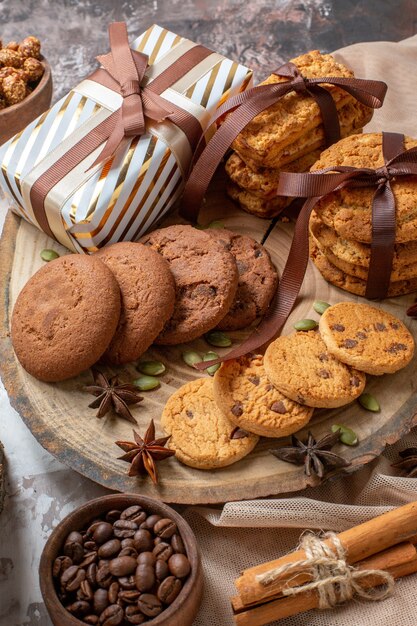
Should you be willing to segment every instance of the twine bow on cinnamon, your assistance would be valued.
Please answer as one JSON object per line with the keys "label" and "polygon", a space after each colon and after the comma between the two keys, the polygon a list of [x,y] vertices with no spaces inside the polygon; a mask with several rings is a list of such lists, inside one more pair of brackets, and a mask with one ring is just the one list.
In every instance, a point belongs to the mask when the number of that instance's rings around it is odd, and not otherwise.
{"label": "twine bow on cinnamon", "polygon": [[346,187],[376,187],[372,205],[372,234],[371,253],[366,292],[366,297],[372,299],[386,297],[389,285],[395,244],[395,200],[391,186],[391,180],[402,176],[417,175],[417,147],[404,151],[404,135],[395,133],[382,133],[382,147],[385,165],[378,168],[330,167],[308,173],[281,173],[277,191],[277,195],[307,198],[298,216],[289,255],[274,299],[265,318],[247,340],[220,359],[195,364],[198,369],[204,369],[220,362],[241,356],[258,349],[278,335],[293,308],[304,278],[309,256],[309,222],[312,210],[320,199],[328,194]]}
{"label": "twine bow on cinnamon", "polygon": [[194,163],[185,187],[180,214],[190,221],[196,221],[201,203],[210,181],[218,165],[235,139],[254,117],[277,102],[290,91],[310,93],[320,107],[327,146],[340,139],[340,127],[337,109],[332,96],[321,84],[328,84],[340,87],[364,105],[374,108],[381,107],[385,97],[387,86],[384,82],[354,78],[334,77],[306,78],[302,76],[294,63],[288,62],[272,73],[289,78],[286,82],[264,84],[254,87],[231,98],[219,108],[215,116],[209,123],[213,124],[228,113],[225,120],[204,149],[202,141],[196,150]]}
{"label": "twine bow on cinnamon", "polygon": [[91,167],[93,167],[113,155],[124,137],[142,136],[146,132],[145,121],[145,116],[157,122],[167,119],[174,112],[159,95],[145,89],[141,86],[148,64],[148,56],[140,52],[131,50],[128,39],[126,24],[122,22],[116,22],[109,25],[110,53],[96,57],[102,67],[120,87],[120,93],[123,98],[122,104],[115,117],[113,129],[103,149]]}

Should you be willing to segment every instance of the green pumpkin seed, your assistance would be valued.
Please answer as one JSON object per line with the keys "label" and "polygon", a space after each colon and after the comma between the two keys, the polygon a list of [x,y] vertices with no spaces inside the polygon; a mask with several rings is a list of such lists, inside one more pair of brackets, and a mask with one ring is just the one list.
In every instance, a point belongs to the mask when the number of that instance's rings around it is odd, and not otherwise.
{"label": "green pumpkin seed", "polygon": [[41,259],[46,262],[49,262],[56,259],[60,256],[55,250],[49,249],[45,249],[40,252]]}
{"label": "green pumpkin seed", "polygon": [[297,331],[307,331],[316,329],[318,325],[317,321],[310,319],[304,319],[295,323],[293,326]]}
{"label": "green pumpkin seed", "polygon": [[203,360],[201,356],[197,352],[189,350],[182,353],[182,358],[183,360],[188,366],[193,367],[197,363],[202,361]]}
{"label": "green pumpkin seed", "polygon": [[211,331],[205,335],[206,341],[211,345],[218,347],[228,347],[232,345],[232,341],[228,335],[221,331]]}
{"label": "green pumpkin seed", "polygon": [[359,395],[358,401],[363,408],[369,411],[376,412],[380,411],[380,406],[378,402],[375,397],[368,393],[363,393],[360,397]]}
{"label": "green pumpkin seed", "polygon": [[325,312],[325,310],[331,306],[329,303],[319,300],[318,300],[313,303],[313,308],[315,312],[321,315]]}
{"label": "green pumpkin seed", "polygon": [[156,361],[142,361],[137,364],[138,371],[145,375],[156,376],[163,374],[166,370],[165,366],[162,362]]}
{"label": "green pumpkin seed", "polygon": [[142,391],[146,391],[154,389],[160,386],[160,382],[157,378],[153,376],[143,375],[133,381],[133,385],[139,388],[138,389]]}
{"label": "green pumpkin seed", "polygon": [[224,229],[225,227],[224,223],[222,221],[218,220],[214,220],[208,224],[207,228],[212,229]]}
{"label": "green pumpkin seed", "polygon": [[344,444],[350,446],[354,446],[358,444],[358,438],[356,433],[351,429],[345,426],[337,424],[333,424],[331,428],[332,432],[336,432],[339,431],[339,441]]}
{"label": "green pumpkin seed", "polygon": [[[219,358],[219,356],[217,353],[210,351],[203,355],[203,361],[209,361],[214,360]],[[211,376],[213,376],[218,369],[219,369],[221,364],[220,363],[211,366],[206,369],[207,373]]]}

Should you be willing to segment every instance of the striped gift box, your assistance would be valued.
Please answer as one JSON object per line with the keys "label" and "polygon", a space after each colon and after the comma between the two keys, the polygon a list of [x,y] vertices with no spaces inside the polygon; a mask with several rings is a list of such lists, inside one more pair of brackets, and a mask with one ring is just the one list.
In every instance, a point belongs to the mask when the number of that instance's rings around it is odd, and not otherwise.
{"label": "striped gift box", "polygon": [[[169,120],[158,123],[147,120],[145,135],[124,139],[114,156],[104,163],[90,168],[102,148],[96,150],[54,184],[42,201],[49,234],[72,251],[90,253],[105,245],[123,240],[134,241],[147,232],[173,205],[181,193],[184,179],[192,157],[189,141],[182,131]],[[107,87],[87,78],[53,106],[0,148],[0,185],[11,202],[12,210],[40,229],[39,216],[33,205],[33,187],[40,178],[78,142],[121,106],[122,96]],[[163,98],[189,112],[198,120],[203,130],[207,131],[210,119],[220,104],[233,95],[251,86],[252,72],[247,68],[211,51],[206,57],[174,84],[161,94]],[[148,85],[175,60],[196,44],[155,24],[134,41],[131,48],[149,56],[145,79]]]}

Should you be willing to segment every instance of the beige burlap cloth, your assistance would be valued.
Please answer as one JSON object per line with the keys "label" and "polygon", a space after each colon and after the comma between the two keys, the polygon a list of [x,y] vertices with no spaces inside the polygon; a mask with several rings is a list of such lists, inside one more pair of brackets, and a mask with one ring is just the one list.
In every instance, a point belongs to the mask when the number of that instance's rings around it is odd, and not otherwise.
{"label": "beige burlap cloth", "polygon": [[[201,545],[205,578],[204,600],[195,626],[228,626],[233,624],[229,598],[235,594],[234,580],[242,569],[270,560],[295,548],[302,529],[328,529],[339,531],[350,527],[384,512],[389,508],[417,499],[417,479],[407,479],[394,476],[390,464],[398,456],[398,450],[411,445],[417,446],[417,428],[399,443],[387,449],[378,460],[349,477],[329,482],[318,488],[273,499],[227,503],[222,509],[204,508],[190,508],[184,514],[194,530]],[[384,42],[356,44],[338,51],[337,58],[353,68],[358,77],[382,79],[390,86],[383,109],[377,110],[367,131],[397,131],[417,138],[417,36],[398,43]],[[417,575],[397,581],[393,597],[381,602],[370,603],[355,601],[337,609],[309,612],[278,622],[283,626],[417,626]]]}

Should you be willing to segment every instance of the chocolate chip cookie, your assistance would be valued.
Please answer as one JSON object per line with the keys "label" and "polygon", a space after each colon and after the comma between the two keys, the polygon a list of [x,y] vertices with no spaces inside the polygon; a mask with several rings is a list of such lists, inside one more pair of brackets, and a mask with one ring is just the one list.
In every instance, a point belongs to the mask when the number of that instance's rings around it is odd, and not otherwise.
{"label": "chocolate chip cookie", "polygon": [[258,436],[241,430],[226,418],[217,406],[213,395],[213,382],[211,378],[200,378],[187,383],[178,389],[169,399],[162,413],[161,424],[166,433],[171,436],[167,446],[175,451],[176,458],[183,463],[192,467],[208,470],[226,466],[236,462],[251,452],[258,441]]}
{"label": "chocolate chip cookie", "polygon": [[216,326],[225,316],[234,301],[238,284],[238,271],[232,254],[205,232],[186,225],[174,225],[154,231],[142,238],[141,242],[159,252],[167,261],[175,280],[176,296],[173,314],[154,343],[164,345],[173,345],[193,340]]}
{"label": "chocolate chip cookie", "polygon": [[161,331],[173,312],[175,299],[175,283],[166,260],[151,248],[140,243],[120,242],[104,248],[97,252],[95,256],[105,263],[111,270],[115,276],[120,287],[122,302],[121,315],[116,332],[110,344],[103,357],[104,361],[113,364],[122,364],[136,360],[144,353]]}
{"label": "chocolate chip cookie", "polygon": [[215,400],[225,417],[243,429],[261,436],[270,437],[282,437],[287,436],[301,429],[309,422],[314,409],[295,402],[287,397],[274,387],[267,377],[263,364],[263,359],[261,355],[243,357],[225,362],[216,373],[213,381],[214,395]]}
{"label": "chocolate chip cookie", "polygon": [[364,390],[366,379],[365,374],[339,361],[332,355],[318,332],[299,332],[280,337],[270,344],[265,353],[264,364],[266,375],[276,388],[294,401],[314,407],[331,408],[342,406],[356,399]]}
{"label": "chocolate chip cookie", "polygon": [[414,341],[411,334],[403,323],[399,319],[382,309],[360,303],[342,302],[328,308],[321,317],[319,325],[320,332],[329,352],[339,360],[368,374],[379,375],[387,373],[392,373],[406,366],[412,359],[414,352]]}
{"label": "chocolate chip cookie", "polygon": [[238,281],[238,286],[235,298],[227,314],[216,327],[222,330],[237,330],[247,327],[257,318],[265,314],[274,295],[278,284],[278,275],[266,249],[260,244],[247,235],[243,235],[224,229],[213,229],[206,231],[212,238],[222,244],[226,250],[230,252],[235,259],[239,276]]}
{"label": "chocolate chip cookie", "polygon": [[98,257],[94,256],[71,254],[59,258],[50,262],[35,273],[20,293],[14,307],[11,324],[11,334],[13,346],[21,365],[33,376],[43,381],[60,381],[74,376],[96,363],[108,347],[118,325],[121,310],[119,286],[112,272]]}

